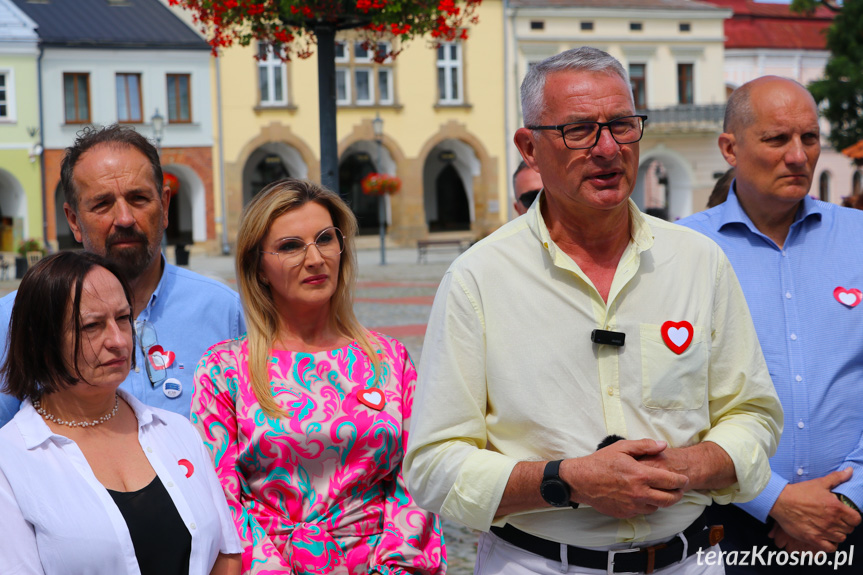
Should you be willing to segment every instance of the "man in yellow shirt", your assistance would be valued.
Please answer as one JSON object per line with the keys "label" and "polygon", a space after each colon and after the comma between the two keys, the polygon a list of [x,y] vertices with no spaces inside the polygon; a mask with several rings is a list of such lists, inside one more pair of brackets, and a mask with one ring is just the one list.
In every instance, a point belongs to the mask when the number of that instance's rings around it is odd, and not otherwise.
{"label": "man in yellow shirt", "polygon": [[[782,425],[782,411],[766,368],[743,294],[727,259],[714,243],[689,230],[642,214],[629,199],[635,185],[644,117],[636,115],[626,72],[614,58],[594,48],[581,48],[560,54],[531,67],[521,89],[525,124],[514,137],[526,163],[541,174],[545,187],[526,215],[507,224],[460,257],[445,275],[435,300],[424,345],[405,467],[409,489],[420,505],[485,533],[481,536],[476,573],[566,573],[655,572],[666,574],[723,573],[722,566],[708,558],[719,535],[699,519],[711,499],[723,503],[751,500],[766,484],[770,475],[768,459],[775,451]],[[627,438],[597,451],[597,445],[610,433]]]}

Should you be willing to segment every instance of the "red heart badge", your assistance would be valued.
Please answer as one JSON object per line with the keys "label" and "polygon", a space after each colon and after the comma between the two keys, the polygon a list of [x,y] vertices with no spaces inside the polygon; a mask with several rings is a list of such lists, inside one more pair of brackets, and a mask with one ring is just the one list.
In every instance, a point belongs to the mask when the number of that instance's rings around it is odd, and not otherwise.
{"label": "red heart badge", "polygon": [[175,353],[171,351],[166,352],[160,345],[154,345],[148,351],[148,358],[154,369],[161,370],[166,369],[175,361]]}
{"label": "red heart badge", "polygon": [[833,293],[836,300],[840,303],[850,308],[856,307],[863,299],[863,293],[859,290],[854,288],[846,290],[846,289],[840,286],[835,288]]}
{"label": "red heart badge", "polygon": [[375,388],[371,388],[358,390],[357,395],[358,401],[369,407],[378,411],[383,409],[385,402],[382,390]]}
{"label": "red heart badge", "polygon": [[192,463],[186,459],[180,459],[177,464],[186,468],[186,473],[185,475],[188,479],[194,472],[194,467]]}
{"label": "red heart badge", "polygon": [[661,336],[668,347],[676,354],[681,354],[689,347],[694,335],[694,330],[692,326],[689,322],[685,321],[677,322],[667,321],[661,325]]}

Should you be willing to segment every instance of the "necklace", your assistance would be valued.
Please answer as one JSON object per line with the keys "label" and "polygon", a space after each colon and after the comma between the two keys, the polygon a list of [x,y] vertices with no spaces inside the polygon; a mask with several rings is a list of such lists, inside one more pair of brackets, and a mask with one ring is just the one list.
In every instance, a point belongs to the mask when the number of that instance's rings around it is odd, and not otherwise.
{"label": "necklace", "polygon": [[60,419],[49,413],[41,406],[41,401],[37,400],[33,401],[33,407],[44,419],[51,421],[59,425],[63,425],[71,427],[92,427],[106,422],[112,418],[117,413],[119,405],[119,397],[115,393],[115,402],[112,411],[93,421],[68,421]]}

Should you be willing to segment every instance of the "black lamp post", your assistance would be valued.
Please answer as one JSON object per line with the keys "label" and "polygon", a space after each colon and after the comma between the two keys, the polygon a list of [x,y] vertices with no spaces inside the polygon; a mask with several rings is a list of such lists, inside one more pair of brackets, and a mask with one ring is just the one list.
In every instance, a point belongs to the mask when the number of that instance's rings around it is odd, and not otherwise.
{"label": "black lamp post", "polygon": [[158,107],[151,118],[151,122],[153,127],[154,137],[156,144],[157,151],[161,156],[161,143],[164,133],[164,117],[159,114]]}
{"label": "black lamp post", "polygon": [[[380,243],[380,250],[381,258],[380,265],[386,265],[385,246],[385,235],[386,215],[385,194],[381,193],[378,198],[379,223]],[[372,122],[377,148],[376,170],[379,174],[383,171],[381,165],[382,159],[382,152],[383,120],[377,112],[376,117]]]}

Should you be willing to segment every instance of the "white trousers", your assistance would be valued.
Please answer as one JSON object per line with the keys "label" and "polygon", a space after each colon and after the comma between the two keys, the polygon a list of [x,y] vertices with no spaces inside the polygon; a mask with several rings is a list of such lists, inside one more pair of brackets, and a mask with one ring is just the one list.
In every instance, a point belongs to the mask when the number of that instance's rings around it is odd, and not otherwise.
{"label": "white trousers", "polygon": [[[479,540],[474,575],[606,575],[606,571],[564,564],[559,561],[553,561],[524,550],[509,543],[491,533],[481,533]],[[655,571],[656,575],[725,575],[724,565],[710,565],[702,559],[703,564],[699,565],[698,556],[694,554],[685,560]],[[715,545],[710,549],[718,552],[719,546]]]}

